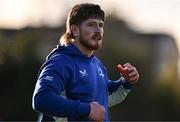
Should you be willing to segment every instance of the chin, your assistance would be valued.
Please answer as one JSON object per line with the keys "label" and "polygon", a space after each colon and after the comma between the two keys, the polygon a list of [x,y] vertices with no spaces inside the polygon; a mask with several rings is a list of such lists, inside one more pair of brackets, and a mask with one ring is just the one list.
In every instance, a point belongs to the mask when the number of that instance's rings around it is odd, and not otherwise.
{"label": "chin", "polygon": [[96,50],[97,50],[101,48],[102,44],[97,44],[93,46],[95,51]]}
{"label": "chin", "polygon": [[85,47],[91,50],[96,50],[100,49],[102,44],[102,40],[97,41],[95,43],[95,41],[92,43],[82,43]]}

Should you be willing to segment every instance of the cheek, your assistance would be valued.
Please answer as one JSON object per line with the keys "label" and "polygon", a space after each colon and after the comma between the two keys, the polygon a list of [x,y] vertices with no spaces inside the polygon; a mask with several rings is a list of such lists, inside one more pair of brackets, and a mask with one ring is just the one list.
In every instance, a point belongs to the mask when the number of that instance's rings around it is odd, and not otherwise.
{"label": "cheek", "polygon": [[83,37],[87,38],[91,38],[93,35],[93,31],[87,30],[83,30],[82,33]]}

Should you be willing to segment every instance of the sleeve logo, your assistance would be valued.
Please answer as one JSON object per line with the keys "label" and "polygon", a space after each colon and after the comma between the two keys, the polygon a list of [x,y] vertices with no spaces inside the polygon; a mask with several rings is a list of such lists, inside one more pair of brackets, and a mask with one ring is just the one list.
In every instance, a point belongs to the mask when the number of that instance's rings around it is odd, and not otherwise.
{"label": "sleeve logo", "polygon": [[53,80],[53,76],[46,76],[45,79],[51,81]]}

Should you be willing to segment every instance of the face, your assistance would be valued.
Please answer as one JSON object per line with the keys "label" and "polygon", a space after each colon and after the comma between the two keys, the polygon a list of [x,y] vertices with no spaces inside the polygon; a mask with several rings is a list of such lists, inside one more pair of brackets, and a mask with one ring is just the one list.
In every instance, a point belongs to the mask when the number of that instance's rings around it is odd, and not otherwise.
{"label": "face", "polygon": [[104,31],[104,23],[101,19],[91,18],[86,20],[79,26],[79,33],[78,37],[79,37],[78,39],[81,45],[82,45],[88,49],[91,50],[96,50],[100,48],[101,48],[103,35]]}

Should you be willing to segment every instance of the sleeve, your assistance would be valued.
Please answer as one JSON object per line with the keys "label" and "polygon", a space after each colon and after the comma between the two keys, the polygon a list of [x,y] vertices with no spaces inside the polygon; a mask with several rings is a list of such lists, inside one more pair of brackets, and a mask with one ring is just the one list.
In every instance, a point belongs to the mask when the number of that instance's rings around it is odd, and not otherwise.
{"label": "sleeve", "polygon": [[114,81],[109,80],[108,83],[108,93],[111,94],[115,91],[121,86],[125,89],[131,89],[132,85],[126,81],[123,77],[120,77],[118,80]]}
{"label": "sleeve", "polygon": [[[72,118],[74,119],[82,117],[88,117],[90,112],[90,105],[87,103],[83,103],[79,101],[67,99],[62,96],[59,95],[65,88],[68,83],[68,79],[70,72],[68,69],[69,68],[65,65],[59,66],[56,64],[60,62],[53,61],[49,61],[44,67],[41,72],[36,84],[32,100],[32,103],[33,109],[42,113],[47,114],[51,116],[62,117]],[[58,70],[57,68],[58,66]]]}
{"label": "sleeve", "polygon": [[122,76],[119,80],[115,81],[111,81],[109,80],[108,90],[109,90],[108,102],[108,106],[111,107],[118,104],[124,100],[127,96],[130,91],[131,91],[131,87],[132,85],[127,82]]}

